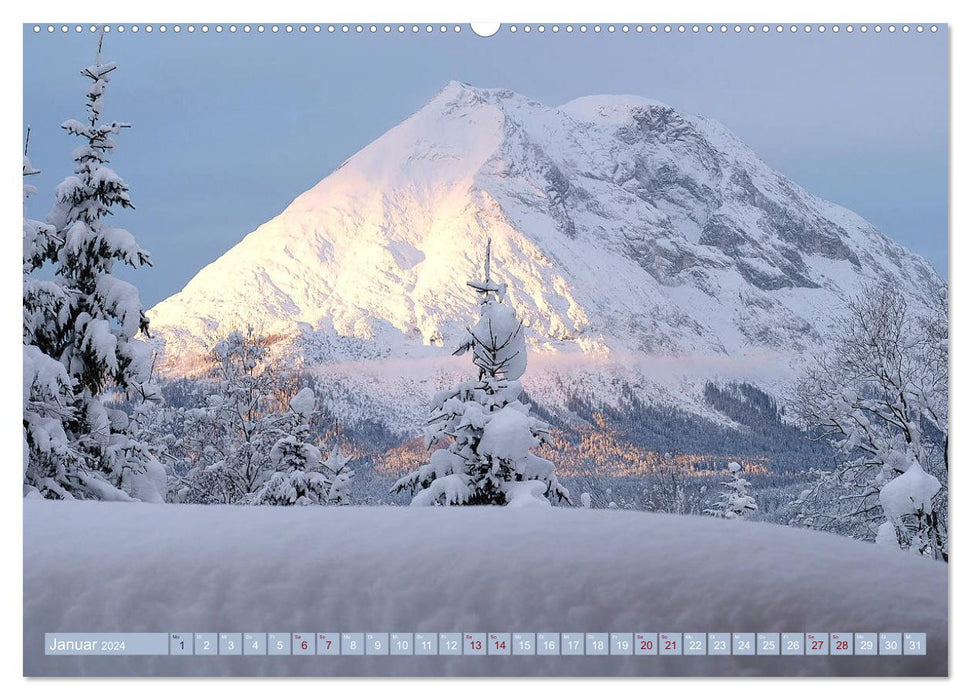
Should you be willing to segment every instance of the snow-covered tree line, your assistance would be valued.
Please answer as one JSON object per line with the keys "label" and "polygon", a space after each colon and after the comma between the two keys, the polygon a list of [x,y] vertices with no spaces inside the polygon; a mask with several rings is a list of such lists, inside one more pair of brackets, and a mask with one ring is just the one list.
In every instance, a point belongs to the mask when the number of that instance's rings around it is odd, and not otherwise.
{"label": "snow-covered tree line", "polygon": [[848,314],[837,322],[831,348],[812,365],[798,385],[797,402],[803,422],[833,444],[839,456],[833,470],[818,470],[815,483],[801,493],[793,505],[797,512],[792,524],[830,529],[942,559],[947,559],[948,407],[948,335],[946,287],[940,289],[926,308],[914,308],[897,290],[885,286],[868,288],[849,304]]}
{"label": "snow-covered tree line", "polygon": [[[116,263],[134,268],[150,264],[150,257],[127,231],[108,225],[107,218],[117,208],[133,208],[127,183],[107,165],[118,133],[129,125],[102,119],[105,92],[116,64],[102,61],[100,42],[94,63],[80,72],[88,82],[85,120],[66,120],[61,127],[82,142],[73,154],[74,170],[56,189],[54,205],[44,224],[27,218],[26,203],[34,188],[26,186],[23,236],[24,494],[59,499],[161,500],[165,473],[147,444],[135,438],[129,414],[107,405],[106,399],[119,394],[136,403],[156,400],[157,392],[151,381],[152,356],[146,344],[135,336],[149,330],[136,287],[113,275]],[[23,176],[37,174],[25,152]]]}
{"label": "snow-covered tree line", "polygon": [[23,160],[23,462],[25,495],[44,498],[161,501],[165,499],[202,502],[292,504],[348,502],[353,470],[335,442],[325,460],[311,436],[311,426],[319,414],[313,389],[285,386],[288,373],[267,367],[265,339],[252,333],[233,333],[213,348],[212,365],[219,391],[207,396],[205,406],[184,410],[160,405],[159,387],[152,383],[153,355],[146,341],[150,327],[135,286],[114,276],[116,264],[137,268],[151,264],[149,255],[126,230],[108,225],[108,217],[118,209],[134,209],[126,182],[108,166],[117,135],[129,124],[103,120],[106,88],[117,65],[103,61],[100,40],[94,63],[80,72],[88,82],[85,120],[66,120],[61,127],[82,142],[73,153],[74,170],[56,189],[53,207],[45,223],[28,217],[28,199],[37,192],[25,179],[40,172],[30,162],[26,145]]}
{"label": "snow-covered tree line", "polygon": [[473,364],[478,368],[478,379],[463,382],[434,396],[425,434],[425,448],[442,445],[432,452],[429,462],[401,479],[394,485],[393,492],[408,491],[413,493],[412,505],[549,505],[549,498],[569,502],[569,493],[557,480],[552,463],[533,454],[531,450],[544,442],[550,426],[530,414],[530,406],[520,400],[523,389],[520,379],[526,368],[526,347],[522,324],[505,300],[506,286],[491,280],[491,239],[486,248],[483,280],[467,283],[479,295],[479,319],[475,325],[468,328],[466,338],[453,354],[471,352]]}

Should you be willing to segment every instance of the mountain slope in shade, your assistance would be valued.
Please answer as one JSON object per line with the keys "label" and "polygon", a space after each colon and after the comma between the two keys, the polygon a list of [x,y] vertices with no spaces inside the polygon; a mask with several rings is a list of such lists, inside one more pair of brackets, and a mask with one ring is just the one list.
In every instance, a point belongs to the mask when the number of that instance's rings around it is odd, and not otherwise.
{"label": "mountain slope in shade", "polygon": [[553,108],[503,89],[480,89],[453,81],[416,114],[384,134],[194,277],[183,290],[151,309],[152,329],[164,342],[165,365],[172,372],[231,330],[251,325],[296,343],[311,361],[333,364],[387,358],[443,358],[474,315],[476,299],[464,283],[479,276],[486,238],[492,237],[495,275],[509,285],[508,298],[524,321],[535,356],[595,358],[606,362],[655,357],[707,358],[720,367],[773,356],[784,366],[818,347],[833,312],[867,283],[893,284],[918,302],[943,283],[927,262],[891,241],[855,213],[817,198],[766,165],[724,126],[653,101],[632,96],[590,96]]}

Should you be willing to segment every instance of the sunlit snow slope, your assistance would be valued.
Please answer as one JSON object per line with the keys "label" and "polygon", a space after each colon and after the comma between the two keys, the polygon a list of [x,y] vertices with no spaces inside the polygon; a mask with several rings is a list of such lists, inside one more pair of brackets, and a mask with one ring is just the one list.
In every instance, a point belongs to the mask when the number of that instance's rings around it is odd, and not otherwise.
{"label": "sunlit snow slope", "polygon": [[492,236],[495,274],[510,285],[509,298],[527,325],[532,348],[556,354],[581,353],[587,358],[688,357],[762,366],[765,358],[780,358],[783,367],[817,345],[831,313],[869,281],[891,284],[919,300],[942,282],[927,262],[894,243],[853,212],[816,198],[771,168],[722,125],[637,96],[590,96],[554,108],[506,90],[477,88],[453,81],[417,113],[383,135],[202,271],[182,291],[157,305],[149,314],[154,332],[165,341],[165,367],[174,372],[225,332],[248,325],[290,339],[301,326],[313,341],[302,347],[310,359],[321,362],[446,355],[461,328],[473,318],[476,299],[464,283],[479,273],[486,238]]}

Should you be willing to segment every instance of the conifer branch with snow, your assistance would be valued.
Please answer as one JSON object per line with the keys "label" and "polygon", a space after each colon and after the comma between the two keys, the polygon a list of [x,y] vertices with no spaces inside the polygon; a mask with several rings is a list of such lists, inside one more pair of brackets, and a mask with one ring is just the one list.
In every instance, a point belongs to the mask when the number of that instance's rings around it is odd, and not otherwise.
{"label": "conifer branch with snow", "polygon": [[[73,391],[75,384],[63,365],[44,351],[41,346],[49,347],[49,336],[54,334],[55,323],[64,311],[68,298],[61,286],[55,282],[39,280],[31,274],[56,252],[56,232],[52,226],[29,218],[27,214],[28,199],[37,189],[25,181],[23,188],[23,464],[25,492],[41,494],[47,492],[67,497],[68,493],[60,482],[63,475],[77,468],[80,459],[69,443],[65,425],[75,414]],[[28,126],[23,162],[23,178],[36,175],[41,172],[32,166],[28,154],[30,130]]]}

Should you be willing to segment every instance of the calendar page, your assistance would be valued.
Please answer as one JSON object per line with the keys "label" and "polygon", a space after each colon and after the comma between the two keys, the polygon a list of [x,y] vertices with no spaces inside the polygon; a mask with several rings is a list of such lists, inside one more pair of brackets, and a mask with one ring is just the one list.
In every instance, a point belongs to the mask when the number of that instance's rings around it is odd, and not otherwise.
{"label": "calendar page", "polygon": [[23,32],[23,673],[27,676],[948,676],[948,26],[934,23],[791,24],[513,23],[173,23],[26,23]]}

